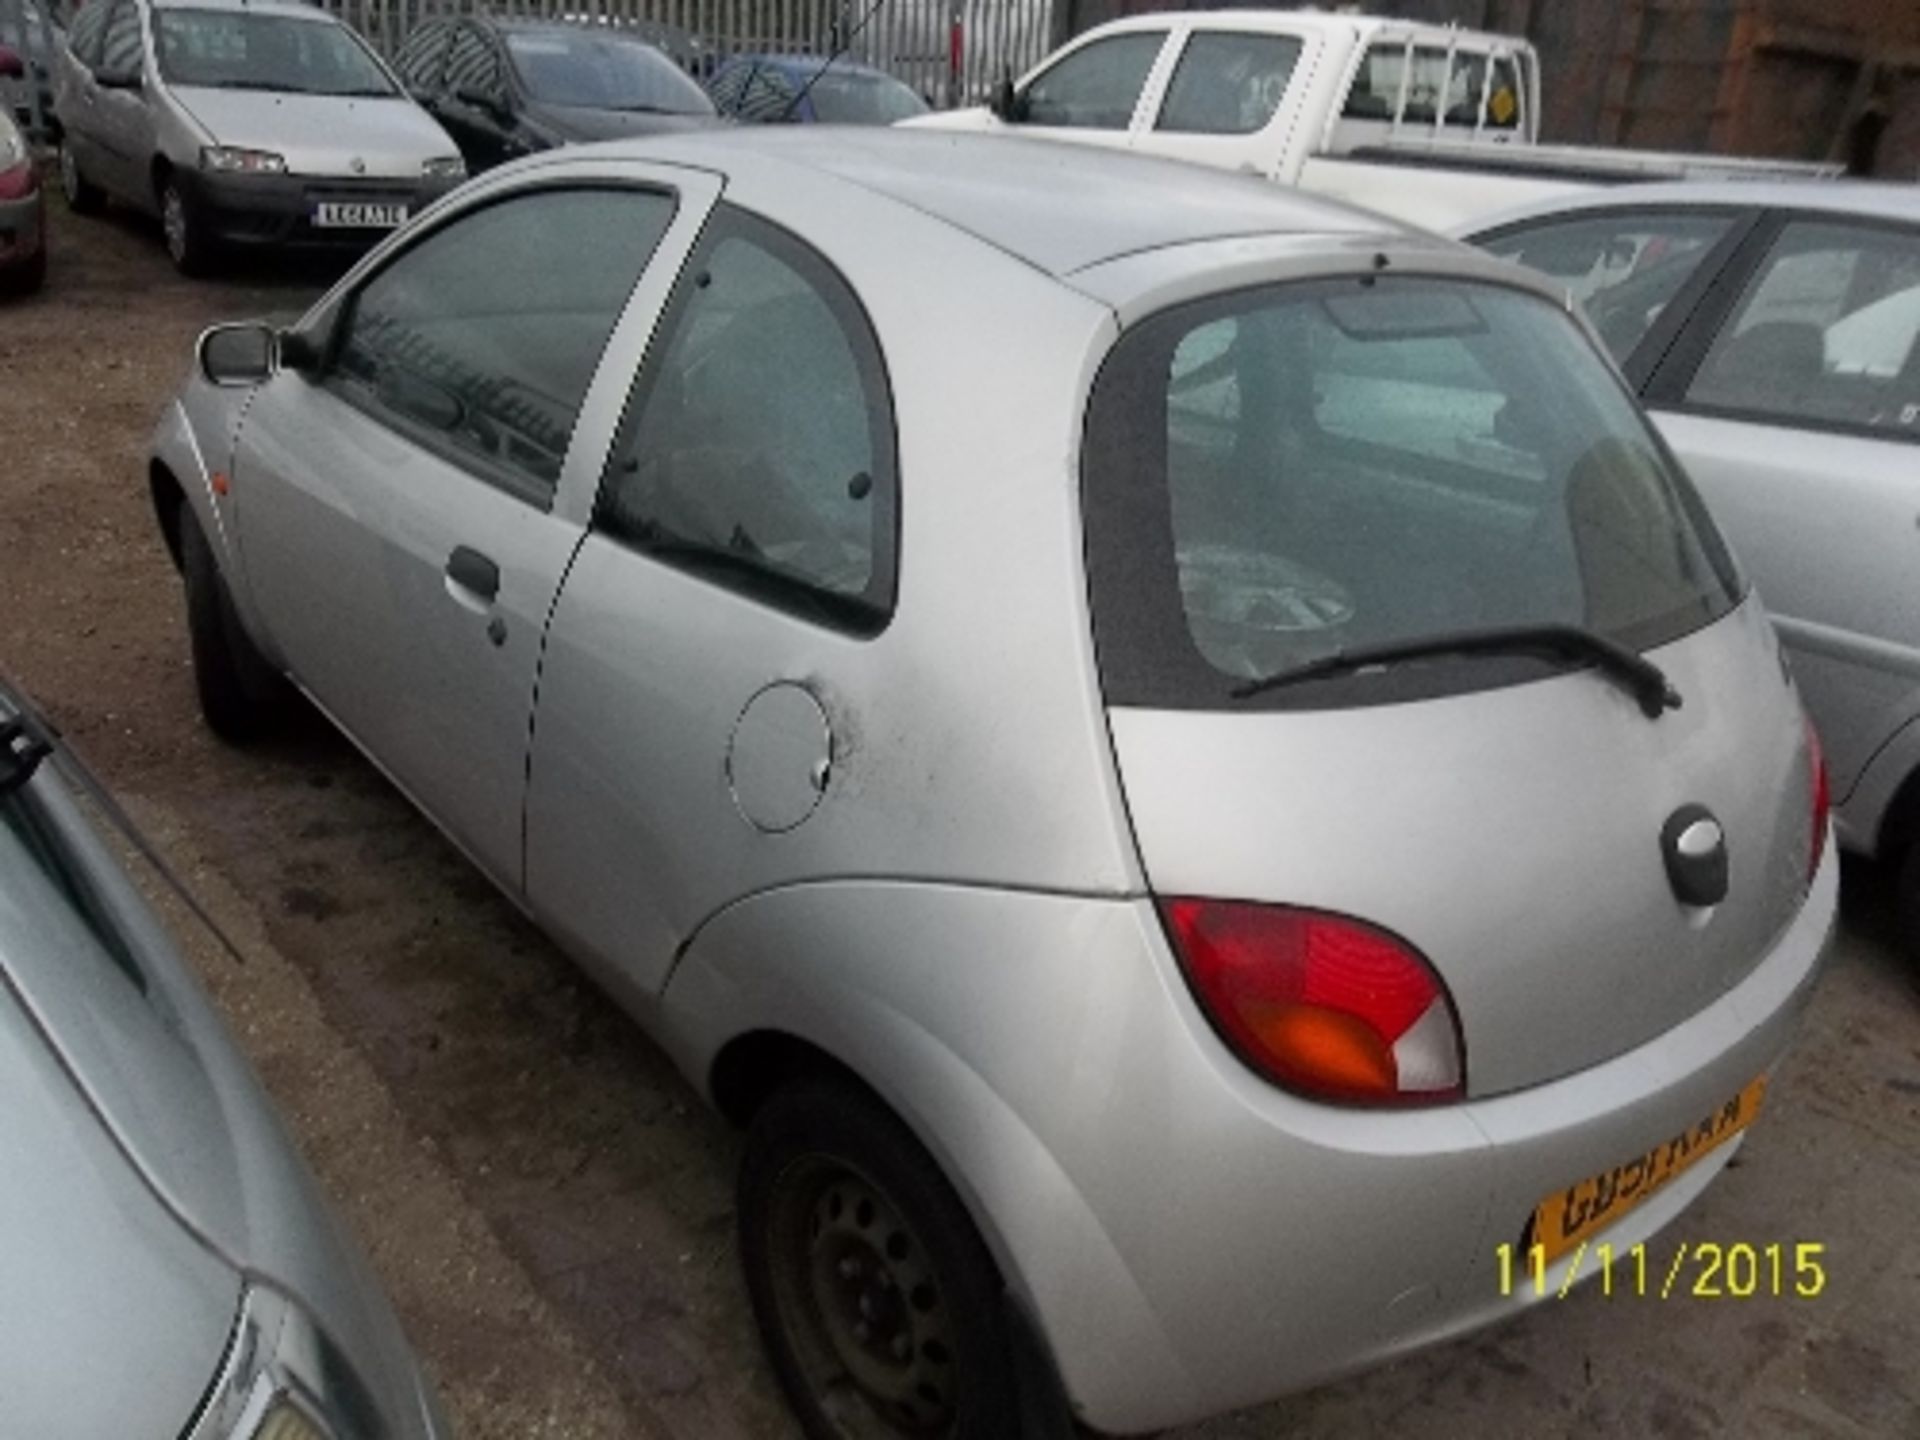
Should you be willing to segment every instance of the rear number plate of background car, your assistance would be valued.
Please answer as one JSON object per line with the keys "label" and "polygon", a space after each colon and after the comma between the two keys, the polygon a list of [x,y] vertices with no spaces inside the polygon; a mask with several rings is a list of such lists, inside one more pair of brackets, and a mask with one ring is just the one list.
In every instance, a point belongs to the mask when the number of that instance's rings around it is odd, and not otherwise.
{"label": "rear number plate of background car", "polygon": [[340,202],[320,202],[314,206],[313,223],[318,228],[391,229],[404,224],[409,217],[408,207],[404,204]]}
{"label": "rear number plate of background car", "polygon": [[1762,1076],[1698,1123],[1624,1163],[1546,1198],[1537,1206],[1531,1225],[1531,1241],[1549,1261],[1618,1221],[1683,1172],[1740,1134],[1758,1114],[1767,1080]]}

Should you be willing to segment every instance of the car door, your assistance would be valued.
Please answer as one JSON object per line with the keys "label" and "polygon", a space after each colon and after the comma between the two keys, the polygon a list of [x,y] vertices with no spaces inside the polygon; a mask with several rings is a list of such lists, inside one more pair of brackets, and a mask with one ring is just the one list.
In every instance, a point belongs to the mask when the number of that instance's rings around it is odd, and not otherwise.
{"label": "car door", "polygon": [[154,148],[145,92],[145,63],[144,18],[136,0],[114,0],[104,27],[100,58],[91,78],[88,130],[95,151],[89,160],[89,177],[123,199],[150,210],[157,204],[147,175]]}
{"label": "car door", "polygon": [[1745,249],[1745,264],[1694,317],[1647,387],[1648,407],[1701,490],[1777,622],[1828,755],[1835,798],[1845,800],[1874,751],[1920,711],[1920,343],[1920,226],[1828,215],[1792,214],[1772,217]]}
{"label": "car door", "polygon": [[1134,144],[1133,124],[1146,98],[1157,93],[1157,81],[1170,40],[1169,29],[1129,30],[1099,37],[1068,50],[1022,87],[1015,107],[1020,134],[1128,149]]}
{"label": "car door", "polygon": [[59,83],[56,97],[63,128],[62,141],[87,177],[103,176],[107,158],[95,130],[98,123],[98,89],[93,72],[99,65],[107,21],[113,6],[96,0],[76,16],[64,53],[59,59]]}
{"label": "car door", "polygon": [[859,301],[830,264],[789,233],[723,204],[685,270],[628,405],[584,540],[555,610],[543,670],[527,802],[528,898],[536,918],[615,990],[630,996],[657,993],[678,948],[708,914],[800,864],[816,805],[824,805],[837,744],[849,740],[840,702],[893,609],[898,556],[894,422],[881,352]]}
{"label": "car door", "polygon": [[279,373],[256,393],[239,436],[231,483],[248,586],[268,636],[295,680],[498,882],[517,892],[522,876],[522,809],[530,716],[544,628],[563,574],[584,530],[586,501],[567,502],[568,465],[598,470],[619,397],[597,402],[593,381],[611,336],[624,345],[660,304],[642,274],[658,247],[686,249],[717,183],[662,168],[608,162],[476,197],[409,238],[357,281],[333,308],[325,362],[312,374]]}

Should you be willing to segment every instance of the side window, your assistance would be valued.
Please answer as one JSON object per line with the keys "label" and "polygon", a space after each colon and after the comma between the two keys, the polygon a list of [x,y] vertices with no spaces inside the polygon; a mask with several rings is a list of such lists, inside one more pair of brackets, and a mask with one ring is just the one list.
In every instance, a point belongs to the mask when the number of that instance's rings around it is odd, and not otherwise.
{"label": "side window", "polygon": [[1547,274],[1564,285],[1585,310],[1617,362],[1625,362],[1683,286],[1692,278],[1733,223],[1731,215],[1637,212],[1546,222],[1503,233],[1483,243],[1488,252]]}
{"label": "side window", "polygon": [[745,77],[733,111],[740,119],[750,122],[771,122],[779,120],[789,112],[797,92],[785,75],[777,70],[761,67],[749,77]]}
{"label": "side window", "polygon": [[1396,113],[1406,66],[1406,48],[1404,42],[1374,45],[1365,53],[1357,70],[1343,112],[1344,119],[1392,121]]}
{"label": "side window", "polygon": [[457,29],[448,52],[444,87],[450,92],[466,91],[485,96],[496,96],[501,90],[498,57],[485,32],[475,25],[463,24]]}
{"label": "side window", "polygon": [[1523,106],[1521,78],[1513,57],[1508,54],[1494,57],[1483,125],[1486,130],[1513,131],[1520,127]]}
{"label": "side window", "polygon": [[897,490],[894,424],[883,362],[869,323],[851,291],[819,256],[765,221],[722,208],[688,266],[661,332],[666,341],[642,371],[601,497],[597,521],[607,531],[635,548],[787,609],[859,633],[876,633],[891,615],[895,590]]}
{"label": "side window", "polygon": [[99,64],[107,17],[113,7],[102,0],[93,0],[92,4],[83,7],[70,32],[69,47],[76,60],[89,69],[97,69]]}
{"label": "side window", "polygon": [[1447,127],[1472,129],[1478,124],[1481,100],[1486,81],[1488,57],[1485,53],[1458,48],[1453,54],[1444,103],[1444,122]]}
{"label": "side window", "polygon": [[1155,128],[1160,131],[1211,134],[1248,134],[1264,128],[1276,113],[1301,54],[1301,40],[1285,35],[1195,31],[1191,34],[1175,69]]}
{"label": "side window", "polygon": [[1920,439],[1920,232],[1805,221],[1787,225],[1709,351],[1687,393],[1689,403]]}
{"label": "side window", "polygon": [[1408,124],[1433,124],[1443,103],[1447,99],[1453,76],[1447,52],[1440,48],[1418,47],[1412,52],[1411,71],[1406,90],[1406,101],[1402,119]]}
{"label": "side window", "polygon": [[432,21],[419,28],[402,49],[396,61],[396,67],[406,87],[411,91],[430,93],[438,89],[452,36],[452,26],[444,21]]}
{"label": "side window", "polygon": [[1166,40],[1168,31],[1124,33],[1092,42],[1068,54],[1029,84],[1021,95],[1022,121],[1035,125],[1122,130],[1128,126],[1147,77]]}
{"label": "side window", "polygon": [[436,231],[383,268],[354,297],[342,325],[331,380],[348,400],[489,482],[542,506],[550,501],[582,402],[609,335],[673,214],[674,202],[663,194],[633,190],[566,189],[521,194],[471,213]]}
{"label": "side window", "polygon": [[99,69],[108,74],[124,74],[136,72],[142,67],[141,17],[137,6],[128,0],[122,0],[114,9],[106,25]]}

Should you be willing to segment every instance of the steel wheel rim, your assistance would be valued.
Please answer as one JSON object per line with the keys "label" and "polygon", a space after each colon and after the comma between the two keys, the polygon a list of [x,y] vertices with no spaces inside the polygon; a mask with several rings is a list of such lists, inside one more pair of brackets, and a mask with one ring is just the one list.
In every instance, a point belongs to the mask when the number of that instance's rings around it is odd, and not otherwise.
{"label": "steel wheel rim", "polygon": [[923,1243],[882,1189],[837,1158],[815,1155],[794,1162],[776,1183],[769,1222],[770,1260],[780,1321],[807,1385],[836,1430],[850,1440],[925,1439],[953,1434],[961,1378],[945,1299]]}
{"label": "steel wheel rim", "polygon": [[187,250],[187,220],[184,203],[177,189],[170,186],[163,192],[162,207],[163,213],[162,218],[167,248],[170,256],[177,263],[183,259]]}

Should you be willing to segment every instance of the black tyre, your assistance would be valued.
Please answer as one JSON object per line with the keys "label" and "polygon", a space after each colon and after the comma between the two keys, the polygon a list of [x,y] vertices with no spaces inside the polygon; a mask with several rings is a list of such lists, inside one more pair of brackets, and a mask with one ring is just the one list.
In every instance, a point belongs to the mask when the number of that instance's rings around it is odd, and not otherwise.
{"label": "black tyre", "polygon": [[284,702],[285,682],[262,657],[246,633],[232,603],[209,542],[190,513],[182,513],[180,525],[183,576],[192,661],[201,712],[212,731],[229,742],[245,742],[268,730]]}
{"label": "black tyre", "polygon": [[69,207],[73,212],[84,215],[96,214],[105,208],[106,194],[86,178],[69,143],[63,140],[58,150],[58,167],[62,193]]}
{"label": "black tyre", "polygon": [[171,174],[160,180],[159,199],[163,234],[168,254],[179,273],[189,277],[202,277],[211,271],[217,247],[207,232],[204,219],[199,209]]}
{"label": "black tyre", "polygon": [[773,1366],[809,1440],[1008,1440],[1022,1433],[1018,1371],[998,1270],[957,1196],[912,1132],[869,1093],[846,1081],[808,1081],[771,1099],[753,1122],[741,1168],[738,1199],[742,1258],[751,1301]]}

